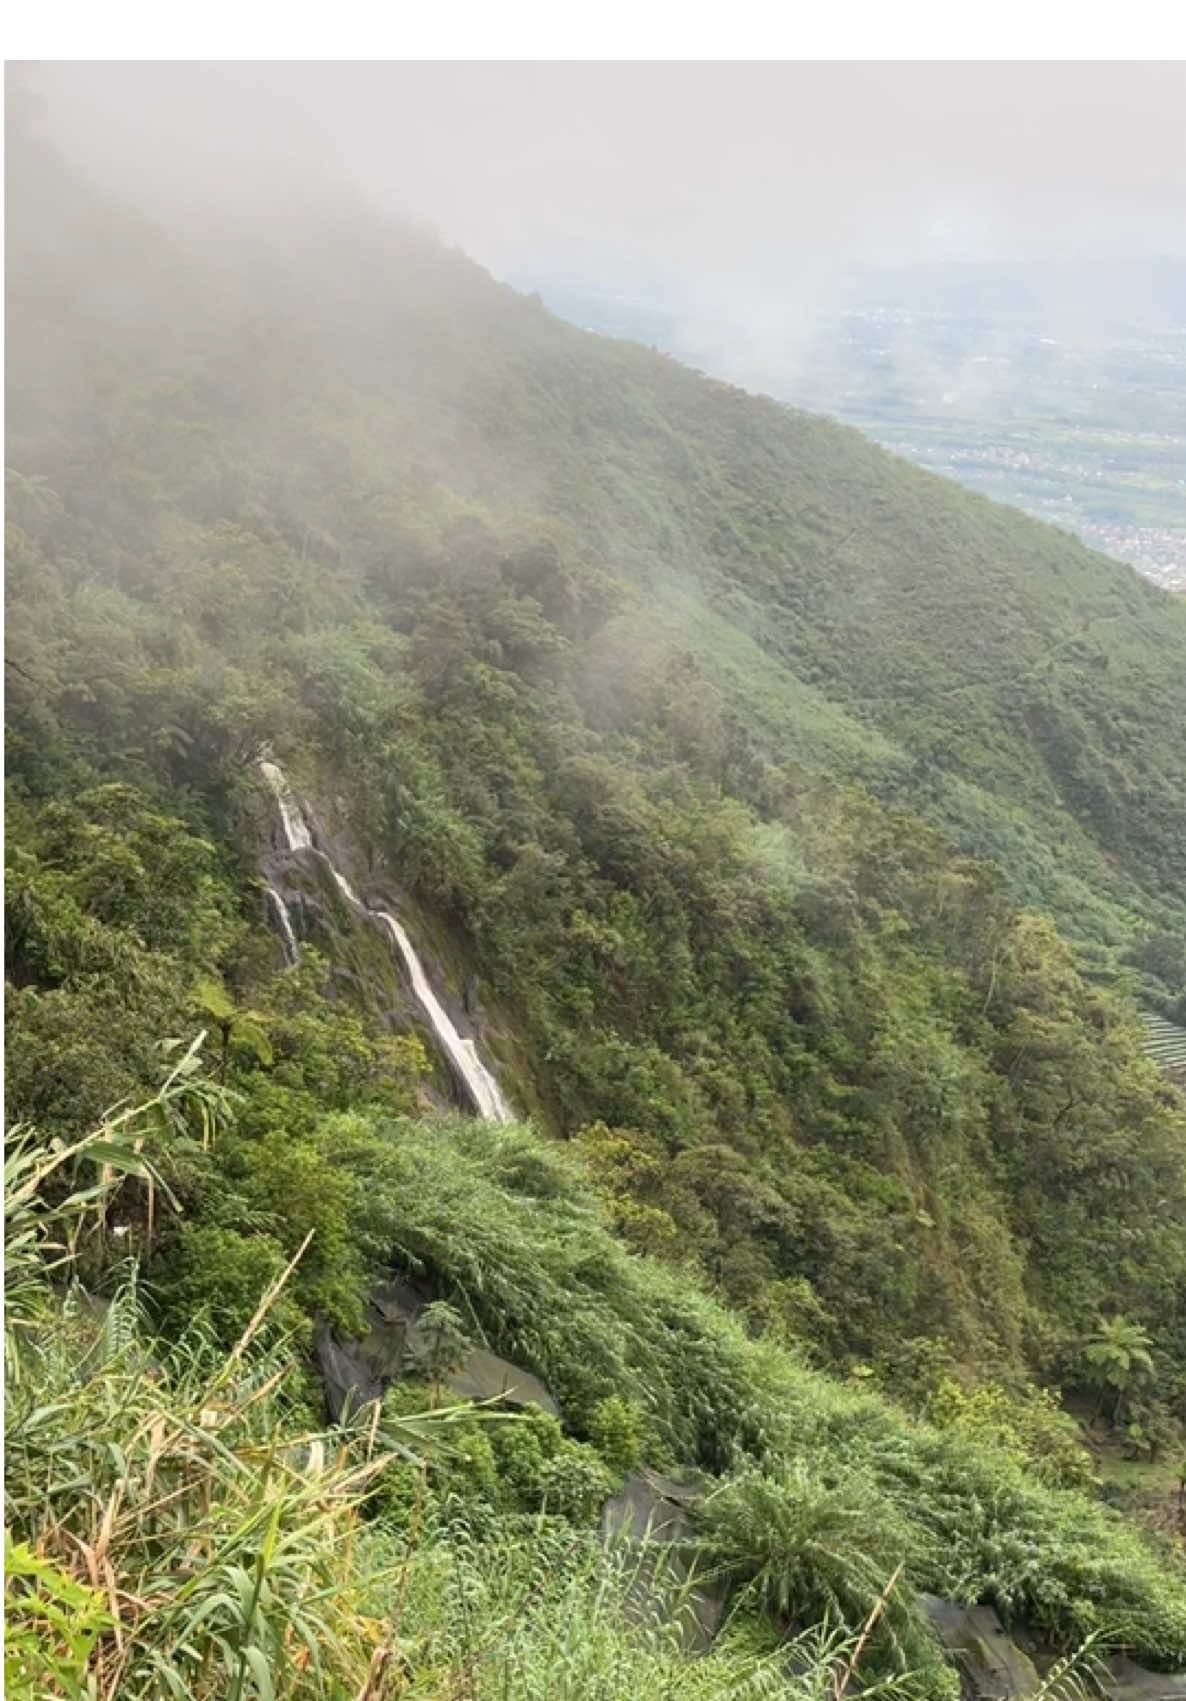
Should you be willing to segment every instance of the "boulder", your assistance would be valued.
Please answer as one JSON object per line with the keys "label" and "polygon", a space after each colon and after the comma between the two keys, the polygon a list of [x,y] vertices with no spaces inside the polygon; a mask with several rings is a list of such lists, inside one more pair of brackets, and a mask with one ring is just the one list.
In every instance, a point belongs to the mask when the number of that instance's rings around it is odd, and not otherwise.
{"label": "boulder", "polygon": [[1113,1654],[1104,1659],[1103,1668],[1097,1675],[1097,1682],[1109,1701],[1186,1701],[1186,1672],[1175,1674],[1156,1673],[1137,1664],[1123,1655]]}
{"label": "boulder", "polygon": [[621,1536],[637,1541],[672,1542],[690,1539],[693,1532],[689,1509],[699,1495],[696,1489],[674,1484],[675,1493],[668,1492],[668,1481],[653,1471],[641,1470],[630,1474],[619,1492],[605,1503],[602,1513],[602,1532],[608,1538]]}
{"label": "boulder", "polygon": [[[919,1597],[939,1640],[960,1671],[965,1701],[1007,1701],[1036,1693],[1042,1684],[1033,1659],[1007,1635],[992,1607],[968,1606],[927,1595]],[[1111,1654],[1094,1663],[1087,1689],[1113,1701],[1186,1701],[1186,1674],[1160,1674],[1143,1667],[1123,1655]],[[1043,1661],[1044,1668],[1054,1662],[1049,1655]]]}
{"label": "boulder", "polygon": [[317,1330],[315,1338],[315,1352],[323,1383],[327,1413],[330,1423],[340,1423],[346,1415],[383,1396],[384,1384],[374,1373],[355,1343],[339,1343],[327,1328]]}
{"label": "boulder", "polygon": [[498,1400],[515,1407],[535,1406],[553,1417],[560,1417],[560,1408],[543,1382],[532,1374],[484,1349],[475,1349],[461,1367],[444,1378],[447,1387],[460,1398],[478,1401]]}
{"label": "boulder", "polygon": [[1035,1694],[1042,1684],[1033,1660],[1008,1637],[994,1609],[987,1606],[968,1606],[924,1594],[919,1599],[940,1642],[959,1671],[965,1701],[1009,1701]]}
{"label": "boulder", "polygon": [[[412,1282],[394,1279],[374,1285],[366,1309],[367,1334],[359,1341],[341,1342],[327,1329],[318,1330],[315,1346],[325,1388],[329,1421],[338,1422],[349,1404],[353,1409],[381,1397],[388,1386],[412,1366],[417,1324],[432,1296]],[[560,1417],[560,1406],[539,1377],[481,1347],[472,1351],[461,1366],[442,1380],[457,1398],[479,1401],[497,1400],[518,1408],[533,1406],[554,1417]]]}
{"label": "boulder", "polygon": [[429,1300],[409,1283],[392,1280],[376,1284],[369,1296],[366,1312],[367,1334],[357,1348],[363,1358],[385,1386],[399,1377],[407,1362],[410,1341],[416,1320]]}
{"label": "boulder", "polygon": [[413,1323],[433,1296],[410,1281],[395,1278],[375,1284],[371,1291],[368,1303],[369,1309],[386,1320]]}
{"label": "boulder", "polygon": [[618,1493],[605,1502],[602,1512],[602,1533],[607,1541],[624,1541],[640,1550],[627,1595],[629,1609],[641,1617],[676,1621],[687,1652],[707,1650],[721,1627],[729,1589],[724,1580],[696,1575],[691,1511],[702,1491],[699,1485],[674,1481],[648,1469],[631,1473]]}

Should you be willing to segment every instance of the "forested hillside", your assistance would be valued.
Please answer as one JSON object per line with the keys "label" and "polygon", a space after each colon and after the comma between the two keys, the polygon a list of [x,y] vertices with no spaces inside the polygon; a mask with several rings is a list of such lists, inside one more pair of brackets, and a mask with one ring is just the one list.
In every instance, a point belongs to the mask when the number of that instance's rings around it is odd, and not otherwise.
{"label": "forested hillside", "polygon": [[[544,1670],[567,1611],[595,1623],[608,1587],[585,1529],[622,1472],[642,1460],[724,1479],[705,1525],[713,1565],[752,1588],[724,1646],[698,1670],[707,1697],[778,1652],[781,1635],[827,1621],[856,1635],[900,1562],[904,1579],[874,1638],[876,1660],[919,1696],[951,1690],[911,1591],[987,1601],[1064,1647],[1101,1626],[1142,1657],[1172,1666],[1186,1651],[1186,1584],[1177,1558],[1092,1503],[1093,1463],[1052,1389],[1084,1416],[1104,1403],[1137,1452],[1172,1459],[1186,1414],[1186,1113],[1143,1049],[1134,992],[1170,1016],[1186,1016],[1186,607],[1070,539],[896,461],[851,432],[706,380],[649,351],[577,333],[431,239],[344,202],[295,226],[182,243],[94,190],[35,139],[14,135],[9,158],[7,1089],[36,1213],[71,1213],[70,1258],[88,1290],[131,1279],[140,1316],[101,1374],[120,1414],[144,1389],[136,1331],[164,1338],[178,1413],[212,1410],[199,1367],[233,1348],[272,1283],[266,1328],[288,1337],[281,1430],[318,1407],[307,1352],[319,1329],[359,1334],[368,1286],[394,1269],[427,1283],[460,1329],[549,1379],[564,1419],[442,1444],[438,1375],[389,1393],[396,1481],[370,1496],[368,1533],[410,1614],[400,1679],[419,1695],[537,1694],[444,1675],[460,1632],[438,1567],[465,1551],[475,1614]],[[296,966],[272,929],[258,868],[276,829],[256,761],[278,756],[361,889],[398,907],[534,1134],[442,1115],[451,1088],[407,997],[341,907],[310,894]],[[71,1363],[48,1345],[25,1375],[15,1498],[21,1537],[65,1564],[33,1488],[44,1461],[109,1493],[103,1458],[69,1467]],[[141,1149],[70,1206],[53,1152],[104,1128],[99,1162],[115,1163],[109,1107],[142,1103]],[[531,1519],[558,1547],[543,1625],[478,1588],[483,1540],[535,1601],[543,1587],[522,1546]],[[665,1691],[672,1649],[634,1640],[605,1625],[606,1696]],[[21,1305],[43,1335],[88,1341],[88,1316],[23,1265]],[[355,1694],[370,1652],[325,1680],[259,1635],[289,1694]],[[178,1693],[223,1694],[192,1647],[177,1640]],[[419,1410],[433,1467],[418,1491],[404,1451]],[[179,1042],[189,1067],[175,1112],[154,1098]],[[225,1644],[244,1689],[255,1618]],[[124,1662],[121,1691],[149,1695],[157,1678]]]}

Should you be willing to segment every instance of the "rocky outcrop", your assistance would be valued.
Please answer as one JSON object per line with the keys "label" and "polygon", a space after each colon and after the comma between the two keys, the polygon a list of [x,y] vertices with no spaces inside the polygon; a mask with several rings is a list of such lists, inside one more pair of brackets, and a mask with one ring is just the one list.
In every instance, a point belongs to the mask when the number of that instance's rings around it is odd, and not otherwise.
{"label": "rocky outcrop", "polygon": [[646,1618],[675,1619],[687,1652],[703,1651],[710,1645],[721,1627],[729,1589],[724,1579],[714,1578],[697,1569],[692,1510],[705,1489],[701,1482],[680,1482],[648,1469],[630,1473],[621,1490],[604,1504],[601,1529],[606,1540],[625,1542],[638,1550],[627,1598],[631,1610]]}
{"label": "rocky outcrop", "polygon": [[[330,1421],[339,1422],[349,1412],[380,1398],[391,1383],[416,1371],[419,1323],[431,1296],[411,1283],[394,1279],[375,1285],[366,1308],[367,1334],[357,1341],[341,1341],[328,1330],[319,1331],[315,1345]],[[483,1348],[474,1348],[459,1366],[442,1377],[443,1385],[460,1399],[479,1401],[496,1400],[515,1408],[535,1407],[558,1418],[561,1409],[544,1383],[535,1375]]]}
{"label": "rocky outcrop", "polygon": [[1035,1694],[1041,1685],[1034,1661],[1008,1637],[995,1611],[989,1606],[967,1606],[925,1594],[919,1600],[943,1648],[959,1671],[964,1701],[1006,1701]]}
{"label": "rocky outcrop", "polygon": [[[943,1648],[960,1673],[963,1701],[1021,1701],[1038,1693],[1043,1682],[1038,1669],[1048,1670],[1054,1663],[1049,1651],[1036,1646],[1031,1656],[1008,1635],[994,1609],[983,1605],[968,1606],[924,1594],[919,1599]],[[1076,1684],[1055,1693],[1095,1695],[1110,1701],[1186,1701],[1186,1674],[1160,1674],[1138,1665],[1123,1655],[1113,1654],[1093,1662],[1088,1670],[1078,1675]]]}
{"label": "rocky outcrop", "polygon": [[463,1365],[446,1378],[449,1389],[458,1397],[478,1401],[496,1400],[514,1407],[523,1408],[534,1406],[552,1416],[560,1417],[560,1409],[547,1387],[539,1378],[486,1350],[478,1349],[469,1354]]}

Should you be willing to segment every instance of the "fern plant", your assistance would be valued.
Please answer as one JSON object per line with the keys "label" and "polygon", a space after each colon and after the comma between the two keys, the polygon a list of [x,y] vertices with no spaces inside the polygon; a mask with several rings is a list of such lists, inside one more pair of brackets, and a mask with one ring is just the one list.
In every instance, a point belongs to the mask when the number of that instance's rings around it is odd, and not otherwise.
{"label": "fern plant", "polygon": [[868,1625],[866,1664],[876,1673],[913,1673],[921,1694],[936,1695],[951,1689],[952,1675],[901,1577],[904,1564],[917,1556],[918,1535],[870,1495],[868,1486],[854,1477],[844,1483],[827,1482],[812,1473],[805,1461],[797,1461],[776,1478],[750,1468],[727,1480],[706,1499],[701,1517],[704,1547],[713,1560],[742,1584],[749,1598],[791,1635],[817,1623],[834,1623],[855,1634]]}

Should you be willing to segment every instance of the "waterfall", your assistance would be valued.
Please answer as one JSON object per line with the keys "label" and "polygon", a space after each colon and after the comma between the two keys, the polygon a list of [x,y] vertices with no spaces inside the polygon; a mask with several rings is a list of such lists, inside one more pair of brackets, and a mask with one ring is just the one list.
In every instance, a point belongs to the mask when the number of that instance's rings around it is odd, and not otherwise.
{"label": "waterfall", "polygon": [[[260,760],[258,765],[276,800],[290,852],[310,851],[323,861],[349,905],[359,914],[383,927],[411,984],[412,991],[440,1047],[480,1118],[497,1122],[511,1122],[514,1116],[491,1072],[482,1063],[473,1040],[461,1036],[435,994],[409,936],[397,918],[387,910],[369,908],[359,897],[350,883],[324,851],[314,845],[301,803],[294,795],[281,769],[272,761]],[[298,950],[285,907],[277,892],[272,894],[279,907],[286,944],[291,937],[293,951]]]}
{"label": "waterfall", "polygon": [[265,887],[268,898],[276,916],[284,944],[285,955],[289,965],[294,966],[299,960],[300,952],[287,905],[278,890],[269,881]]}
{"label": "waterfall", "polygon": [[488,1120],[503,1122],[512,1121],[512,1114],[494,1078],[479,1059],[474,1042],[460,1036],[434,994],[407,933],[393,915],[385,911],[372,912],[387,930],[405,965],[413,990],[454,1070],[462,1079],[479,1115]]}
{"label": "waterfall", "polygon": [[282,771],[277,765],[267,760],[260,760],[259,766],[273,793],[280,812],[289,849],[293,851],[312,848],[312,839],[299,803],[292,792]]}

